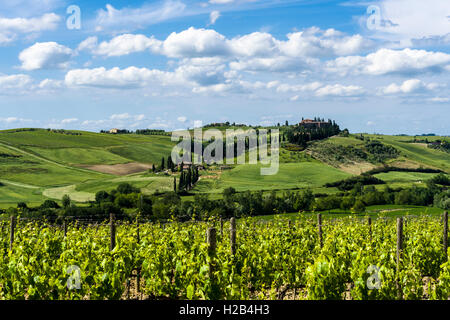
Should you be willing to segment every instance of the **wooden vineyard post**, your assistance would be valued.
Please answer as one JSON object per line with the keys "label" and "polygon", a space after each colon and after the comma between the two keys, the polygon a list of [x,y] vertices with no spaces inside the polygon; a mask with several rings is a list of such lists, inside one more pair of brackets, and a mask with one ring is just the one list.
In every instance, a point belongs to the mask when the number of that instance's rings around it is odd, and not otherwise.
{"label": "wooden vineyard post", "polygon": [[110,213],[110,251],[111,251],[115,248],[116,242],[116,230],[114,218],[114,214],[112,213]]}
{"label": "wooden vineyard post", "polygon": [[216,245],[217,237],[216,230],[213,226],[212,228],[208,228],[207,233],[208,253],[211,259],[210,258],[209,269],[209,277],[211,278],[213,277],[214,269],[214,263],[213,258],[215,255],[216,249]]}
{"label": "wooden vineyard post", "polygon": [[66,219],[64,219],[63,224],[63,228],[64,238],[66,238],[67,234],[67,224]]}
{"label": "wooden vineyard post", "polygon": [[401,256],[401,254],[403,246],[403,218],[397,218],[397,268],[399,271]]}
{"label": "wooden vineyard post", "polygon": [[[138,294],[138,298],[139,298],[140,292],[140,276],[141,268],[142,267],[138,266],[136,272],[136,290]],[[138,216],[136,220],[137,230],[137,243],[140,244],[140,231],[139,222],[139,218]]]}
{"label": "wooden vineyard post", "polygon": [[444,224],[443,237],[443,246],[445,257],[445,261],[449,260],[448,259],[448,237],[448,213],[446,210],[443,215]]}
{"label": "wooden vineyard post", "polygon": [[236,221],[234,217],[230,219],[230,236],[231,250],[231,254],[234,256],[236,252]]}
{"label": "wooden vineyard post", "polygon": [[371,217],[368,217],[368,222],[369,236],[371,242],[372,239],[372,221]]}
{"label": "wooden vineyard post", "polygon": [[136,221],[136,236],[137,242],[139,245],[140,241],[140,230],[139,221],[138,219],[140,218],[137,218]]}
{"label": "wooden vineyard post", "polygon": [[220,226],[221,240],[223,239],[223,225],[224,223],[222,218],[220,218]]}
{"label": "wooden vineyard post", "polygon": [[319,238],[320,248],[324,247],[323,246],[323,242],[322,225],[322,218],[321,213],[318,213],[317,217],[318,221],[318,228]]}
{"label": "wooden vineyard post", "polygon": [[13,244],[14,240],[14,231],[16,222],[15,217],[16,216],[11,216],[10,219],[10,251],[12,251]]}
{"label": "wooden vineyard post", "polygon": [[403,218],[397,218],[397,269],[397,282],[398,296],[400,300],[402,297],[401,287],[400,286],[398,277],[399,277],[400,268],[402,251],[403,249]]}

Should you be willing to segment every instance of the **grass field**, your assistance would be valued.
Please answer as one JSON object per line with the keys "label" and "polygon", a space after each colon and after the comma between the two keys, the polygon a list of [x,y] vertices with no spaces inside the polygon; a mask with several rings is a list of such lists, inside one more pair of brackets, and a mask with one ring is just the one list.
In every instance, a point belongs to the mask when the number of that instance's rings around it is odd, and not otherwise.
{"label": "grass field", "polygon": [[33,148],[27,148],[35,153],[40,155],[45,158],[54,160],[54,161],[63,163],[71,165],[83,164],[87,165],[102,164],[107,164],[109,165],[130,162],[130,159],[124,158],[101,148],[49,148],[31,147]]}
{"label": "grass field", "polygon": [[[378,139],[382,142],[386,144],[391,145],[396,148],[401,152],[401,156],[406,159],[418,162],[425,166],[429,166],[437,168],[442,170],[450,174],[450,154],[445,152],[433,149],[419,144],[415,144],[407,142],[412,140],[412,137],[398,136],[390,136],[368,135],[369,137]],[[442,137],[433,137],[434,140],[443,139]]]}
{"label": "grass field", "polygon": [[214,193],[221,192],[228,187],[232,187],[239,191],[251,190],[249,191],[262,190],[291,189],[313,187],[320,187],[328,181],[335,181],[343,179],[350,175],[329,166],[316,162],[303,162],[299,163],[281,163],[277,175],[263,176],[260,173],[261,164],[253,165],[248,164],[244,165],[240,165],[231,170],[224,171],[218,179],[201,179],[198,185],[195,189],[197,192]]}
{"label": "grass field", "polygon": [[423,182],[435,176],[436,174],[429,173],[411,172],[397,172],[393,171],[391,172],[381,173],[374,175],[376,177],[388,183],[399,182]]}
{"label": "grass field", "polygon": [[110,191],[116,188],[121,183],[126,182],[131,184],[141,189],[144,193],[150,194],[157,190],[162,191],[173,191],[173,178],[169,176],[153,177],[148,177],[137,175],[133,176],[129,176],[97,181],[87,182],[76,186],[76,191],[81,191],[90,193],[94,194],[99,191],[103,190]]}

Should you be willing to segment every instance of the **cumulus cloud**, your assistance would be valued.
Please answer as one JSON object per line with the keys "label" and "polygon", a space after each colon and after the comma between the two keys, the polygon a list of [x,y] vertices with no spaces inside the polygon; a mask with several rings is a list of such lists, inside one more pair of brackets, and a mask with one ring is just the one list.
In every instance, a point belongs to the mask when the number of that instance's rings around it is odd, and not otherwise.
{"label": "cumulus cloud", "polygon": [[161,54],[171,58],[219,58],[226,59],[231,62],[230,66],[236,70],[252,70],[281,71],[306,69],[310,66],[316,66],[320,58],[337,56],[345,54],[354,54],[362,51],[372,46],[371,42],[358,35],[349,36],[334,29],[322,30],[318,28],[310,28],[301,32],[291,33],[287,35],[288,40],[279,40],[266,32],[254,32],[249,34],[228,39],[223,35],[212,29],[207,29],[191,27],[183,31],[171,33],[164,41],[138,34],[124,34],[98,44],[98,40],[95,36],[88,38],[79,44],[78,50],[88,50],[97,55],[108,56],[121,56],[137,52],[149,51],[156,54]]}
{"label": "cumulus cloud", "polygon": [[68,67],[69,61],[73,54],[72,49],[59,44],[55,42],[38,42],[33,45],[29,47],[24,50],[19,54],[19,58],[22,63],[21,68],[28,71],[40,69],[51,69],[64,68]]}
{"label": "cumulus cloud", "polygon": [[400,85],[393,83],[386,87],[382,88],[382,92],[385,94],[408,94],[427,91],[434,90],[442,85],[435,83],[425,83],[418,79],[410,79],[405,81]]}
{"label": "cumulus cloud", "polygon": [[[450,14],[450,2],[445,0],[430,0],[426,1],[420,0],[379,0],[372,3],[376,5],[380,8],[381,20],[383,23],[375,30],[370,31],[375,32],[374,36],[391,41],[399,41],[401,46],[410,46],[414,39],[420,39],[427,38],[430,40],[437,39],[450,33],[450,19],[447,18]],[[366,25],[367,15],[361,18],[362,25]]]}
{"label": "cumulus cloud", "polygon": [[328,62],[326,67],[328,71],[344,74],[357,74],[380,75],[391,74],[395,73],[400,74],[411,74],[425,72],[440,72],[445,70],[450,64],[450,55],[442,52],[435,52],[423,50],[406,49],[400,50],[395,50],[383,48],[366,56],[354,56],[340,57],[332,61]]}
{"label": "cumulus cloud", "polygon": [[147,86],[152,83],[155,83],[161,86],[172,85],[187,85],[187,78],[180,72],[169,72],[153,69],[132,67],[121,69],[117,67],[107,69],[103,67],[90,69],[74,69],[66,73],[65,80],[65,84],[69,87],[93,87],[106,88],[127,89],[143,87]]}
{"label": "cumulus cloud", "polygon": [[293,57],[310,56],[337,56],[354,54],[367,49],[373,46],[373,43],[369,40],[364,38],[359,34],[348,36],[343,33],[333,29],[322,30],[316,27],[313,27],[300,32],[291,33],[287,35],[289,41],[281,42],[280,43],[281,50],[286,54]]}
{"label": "cumulus cloud", "polygon": [[90,37],[79,44],[78,49],[79,51],[85,50],[89,51],[96,55],[109,56],[121,56],[130,54],[136,52],[141,52],[149,49],[156,53],[160,51],[161,41],[157,40],[153,37],[147,37],[144,35],[136,34],[124,34],[113,38],[109,41],[104,41],[98,44],[98,37]]}
{"label": "cumulus cloud", "polygon": [[23,89],[30,86],[31,85],[33,81],[31,77],[27,75],[23,74],[17,74],[15,75],[0,75],[0,90],[5,91],[3,90],[19,89]]}
{"label": "cumulus cloud", "polygon": [[339,84],[334,84],[336,85],[327,85],[316,90],[315,95],[319,97],[325,97],[329,96],[340,97],[355,97],[363,95],[366,92],[365,89],[359,86],[351,85],[347,86]]}
{"label": "cumulus cloud", "polygon": [[19,34],[38,33],[43,31],[52,30],[56,29],[59,22],[60,22],[61,18],[57,15],[53,13],[47,13],[40,17],[30,18],[0,18],[0,45],[6,43],[10,42],[15,40]]}
{"label": "cumulus cloud", "polygon": [[225,37],[214,30],[210,29],[197,29],[190,27],[191,28],[178,33],[172,32],[164,42],[163,46],[164,54],[170,57],[180,58],[193,57],[206,57],[226,55],[229,53],[229,49],[227,45]]}

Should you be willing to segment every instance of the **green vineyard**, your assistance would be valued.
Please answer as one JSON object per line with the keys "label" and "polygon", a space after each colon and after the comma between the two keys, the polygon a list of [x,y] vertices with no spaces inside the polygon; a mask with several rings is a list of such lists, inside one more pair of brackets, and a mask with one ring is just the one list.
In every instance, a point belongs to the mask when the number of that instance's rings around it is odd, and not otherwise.
{"label": "green vineyard", "polygon": [[295,220],[276,218],[272,221],[259,221],[248,218],[230,221],[147,223],[105,221],[99,224],[65,223],[20,220],[1,223],[0,246],[0,299],[78,299],[82,300],[125,299],[243,299],[351,299],[355,300],[380,299],[448,299],[450,294],[450,266],[447,252],[447,214],[442,216],[406,216],[397,220],[382,217],[377,219],[348,217],[337,219],[301,217]]}

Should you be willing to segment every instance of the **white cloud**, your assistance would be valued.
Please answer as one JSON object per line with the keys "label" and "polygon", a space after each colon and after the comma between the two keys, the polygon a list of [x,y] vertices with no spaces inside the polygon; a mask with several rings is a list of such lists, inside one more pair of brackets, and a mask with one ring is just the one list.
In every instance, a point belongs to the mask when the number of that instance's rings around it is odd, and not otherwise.
{"label": "white cloud", "polygon": [[28,87],[32,84],[33,81],[31,77],[27,75],[23,74],[18,74],[14,75],[0,75],[0,90],[2,91],[14,89],[24,89]]}
{"label": "white cloud", "polygon": [[142,121],[146,119],[144,118],[146,118],[144,114],[139,114],[141,115],[137,115],[134,117],[135,121]]}
{"label": "white cloud", "polygon": [[114,114],[110,116],[110,119],[113,120],[122,120],[131,118],[131,115],[128,113],[123,113],[121,114]]}
{"label": "white cloud", "polygon": [[295,85],[289,84],[281,84],[277,86],[276,91],[281,93],[292,92],[298,92],[315,91],[320,88],[323,87],[323,84],[319,82],[311,82],[313,83]]}
{"label": "white cloud", "polygon": [[34,18],[0,18],[0,44],[5,43],[11,42],[17,38],[18,34],[22,34],[35,33],[50,30],[55,30],[59,23],[61,19],[59,16],[53,13],[47,13],[40,17]]}
{"label": "white cloud", "polygon": [[227,4],[232,3],[235,1],[233,0],[209,0],[209,3],[214,4]]}
{"label": "white cloud", "polygon": [[318,89],[315,93],[318,97],[332,96],[339,97],[355,97],[363,95],[365,91],[362,87],[353,85],[345,86],[340,84],[337,84],[333,85],[327,85]]}
{"label": "white cloud", "polygon": [[29,17],[46,13],[53,11],[58,8],[62,7],[66,4],[66,0],[42,0],[38,1],[34,0],[6,0],[2,2],[2,16],[16,16]]}
{"label": "white cloud", "polygon": [[386,87],[381,89],[384,94],[408,94],[420,92],[433,90],[441,86],[436,83],[431,83],[427,84],[422,81],[418,79],[410,79],[405,81],[399,85],[393,83]]}
{"label": "white cloud", "polygon": [[[66,73],[65,80],[65,84],[69,87],[78,87],[82,86],[91,87],[125,89],[145,87],[150,88],[155,88],[163,86],[180,86],[184,87],[207,86],[218,84],[227,80],[229,76],[224,70],[225,66],[209,65],[200,66],[193,64],[181,64],[175,71],[171,72],[163,71],[155,69],[139,68],[133,66],[123,69],[116,67],[109,69],[103,67],[91,69],[74,69]],[[156,84],[151,86],[149,84]]]}
{"label": "white cloud", "polygon": [[164,41],[138,34],[124,34],[98,44],[98,40],[95,36],[88,38],[79,44],[78,50],[88,50],[97,55],[108,56],[120,56],[138,52],[149,51],[156,54],[161,54],[171,58],[218,58],[229,61],[232,69],[256,71],[262,70],[283,72],[290,70],[296,71],[316,67],[320,58],[348,54],[353,54],[370,47],[371,43],[358,35],[349,36],[334,29],[323,30],[313,27],[301,32],[292,33],[287,35],[288,41],[278,40],[270,34],[265,32],[255,32],[230,39],[212,29],[198,29],[191,27],[180,32],[173,32]]}
{"label": "white cloud", "polygon": [[406,49],[400,50],[384,49],[379,50],[364,57],[360,56],[356,56],[340,57],[327,63],[327,67],[328,71],[344,74],[350,73],[355,74],[383,75],[392,73],[405,74],[412,74],[422,72],[440,72],[450,65],[450,55],[442,52],[434,52],[422,50]]}
{"label": "white cloud", "polygon": [[28,119],[21,118],[15,117],[11,117],[1,118],[0,116],[0,122],[3,122],[8,124],[15,123],[19,123],[17,122],[23,123],[32,122],[32,120]]}
{"label": "white cloud", "polygon": [[130,34],[124,34],[113,38],[109,41],[104,41],[99,44],[97,37],[89,37],[78,45],[78,50],[88,50],[96,55],[111,56],[121,56],[130,54],[136,52],[141,52],[149,49],[156,53],[160,51],[161,41],[157,40],[153,37],[149,38],[143,35],[137,34],[138,35]]}
{"label": "white cloud", "polygon": [[190,26],[190,28],[179,33],[172,32],[164,42],[163,46],[164,54],[170,57],[182,58],[195,57],[220,56],[229,54],[229,49],[224,36],[211,29],[196,29]]}
{"label": "white cloud", "polygon": [[70,87],[79,86],[85,86],[109,88],[116,88],[123,89],[141,87],[151,82],[156,82],[163,85],[176,82],[176,77],[173,73],[157,70],[153,70],[145,68],[130,67],[123,69],[116,67],[108,70],[103,67],[90,69],[77,69],[71,70],[65,75],[65,84]]}
{"label": "white cloud", "polygon": [[[446,0],[379,0],[371,4],[379,5],[382,21],[383,22],[375,31],[375,36],[392,41],[400,41],[401,45],[410,47],[412,39],[417,39],[439,37],[444,36],[450,33],[450,19],[447,18],[450,16],[450,2]],[[368,16],[364,16],[360,19],[364,26]]]}
{"label": "white cloud", "polygon": [[68,124],[73,123],[79,121],[78,118],[67,118],[69,119],[65,119],[61,120],[61,123],[64,124]]}
{"label": "white cloud", "polygon": [[146,4],[139,8],[129,8],[117,9],[108,3],[106,6],[106,10],[102,9],[99,10],[95,21],[97,31],[109,29],[124,31],[143,28],[149,25],[154,24],[184,15],[186,5],[179,1],[165,1],[161,3],[151,4]]}
{"label": "white cloud", "polygon": [[250,34],[234,38],[229,41],[230,51],[232,51],[235,55],[243,57],[268,57],[280,54],[280,50],[279,46],[281,42],[277,40],[271,35],[269,33],[259,32],[255,32]]}
{"label": "white cloud", "polygon": [[309,57],[318,56],[337,56],[354,54],[373,46],[372,42],[364,38],[359,34],[348,36],[334,29],[322,30],[316,27],[313,27],[300,32],[291,33],[287,35],[289,41],[280,42],[280,47],[282,52],[289,56],[296,57],[311,56]]}
{"label": "white cloud", "polygon": [[55,42],[38,42],[33,45],[25,49],[19,54],[19,58],[22,63],[21,68],[28,71],[40,69],[67,68],[69,61],[73,54],[73,51],[69,48],[59,44]]}
{"label": "white cloud", "polygon": [[187,121],[187,117],[183,116],[181,116],[177,118],[177,122],[178,121],[183,123]]}
{"label": "white cloud", "polygon": [[448,103],[450,102],[450,98],[446,97],[435,97],[428,99],[428,101],[436,103]]}
{"label": "white cloud", "polygon": [[210,19],[209,24],[211,25],[215,24],[215,22],[219,19],[220,15],[220,12],[216,10],[210,13],[210,17],[209,17]]}

